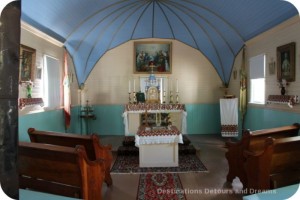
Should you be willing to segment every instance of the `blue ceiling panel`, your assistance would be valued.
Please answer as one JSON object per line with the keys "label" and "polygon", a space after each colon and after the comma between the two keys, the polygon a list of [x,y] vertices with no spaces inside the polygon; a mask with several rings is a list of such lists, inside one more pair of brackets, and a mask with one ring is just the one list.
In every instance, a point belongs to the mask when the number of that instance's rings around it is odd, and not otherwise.
{"label": "blue ceiling panel", "polygon": [[135,27],[133,31],[132,39],[147,38],[151,38],[153,35],[152,31],[152,27],[153,13],[151,8],[150,5],[147,5],[147,7],[142,9],[143,11],[139,17],[136,23]]}
{"label": "blue ceiling panel", "polygon": [[66,48],[73,59],[79,84],[84,83],[95,65],[107,51],[120,45],[130,40],[145,38],[165,38],[178,40],[202,52],[215,68],[223,83],[228,83],[236,55],[243,47],[246,41],[298,14],[296,8],[288,2],[280,0],[228,0],[224,1],[216,0],[83,0],[22,0],[21,19],[27,23],[64,43]]}

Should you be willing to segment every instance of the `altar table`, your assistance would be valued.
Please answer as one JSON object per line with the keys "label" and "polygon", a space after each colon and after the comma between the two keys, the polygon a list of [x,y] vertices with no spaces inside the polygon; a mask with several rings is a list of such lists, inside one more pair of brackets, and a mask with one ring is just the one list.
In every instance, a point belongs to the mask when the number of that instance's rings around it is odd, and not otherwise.
{"label": "altar table", "polygon": [[182,135],[178,129],[174,126],[169,127],[152,127],[140,126],[139,130],[135,136],[135,144],[139,149],[139,161],[140,167],[178,167],[178,143],[183,143]]}
{"label": "altar table", "polygon": [[147,110],[147,113],[171,113],[173,118],[172,117],[173,125],[175,125],[181,132],[181,134],[187,134],[187,113],[185,110],[185,105],[183,104],[168,104],[150,103],[152,104],[144,103],[139,103],[135,104],[126,104],[125,106],[125,110],[122,116],[124,117],[123,121],[125,128],[125,135],[129,135],[136,134],[138,130],[138,129],[141,125],[141,114],[145,113]]}

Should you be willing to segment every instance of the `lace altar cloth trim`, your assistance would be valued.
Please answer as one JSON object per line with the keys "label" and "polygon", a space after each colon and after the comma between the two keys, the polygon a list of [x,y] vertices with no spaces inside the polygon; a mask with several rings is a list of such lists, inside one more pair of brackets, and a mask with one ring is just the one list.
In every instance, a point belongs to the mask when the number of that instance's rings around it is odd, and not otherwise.
{"label": "lace altar cloth trim", "polygon": [[41,98],[20,98],[19,101],[19,108],[22,109],[26,106],[31,105],[38,105],[43,106],[44,104],[43,99]]}
{"label": "lace altar cloth trim", "polygon": [[288,103],[292,101],[295,103],[299,103],[299,100],[298,95],[269,95],[267,101],[267,103],[280,103],[284,104]]}
{"label": "lace altar cloth trim", "polygon": [[125,107],[125,111],[143,111],[148,110],[146,111],[157,110],[173,110],[184,111],[185,109],[185,105],[183,104],[163,104],[155,103],[151,104],[143,103],[139,103],[137,104],[126,104]]}
{"label": "lace altar cloth trim", "polygon": [[238,125],[221,125],[221,132],[222,136],[238,136]]}
{"label": "lace altar cloth trim", "polygon": [[135,136],[135,144],[138,148],[139,145],[148,144],[157,144],[176,143],[182,143],[183,145],[183,141],[182,136],[178,130],[175,126],[172,126],[171,129],[160,129],[152,130],[154,129],[146,130],[146,127],[142,127],[140,128]]}
{"label": "lace altar cloth trim", "polygon": [[156,129],[152,129],[147,127],[141,126],[143,127],[140,127],[137,133],[137,135],[141,137],[153,136],[157,136],[174,135],[179,135],[180,133],[178,129],[174,126],[172,126],[169,128],[165,127]]}

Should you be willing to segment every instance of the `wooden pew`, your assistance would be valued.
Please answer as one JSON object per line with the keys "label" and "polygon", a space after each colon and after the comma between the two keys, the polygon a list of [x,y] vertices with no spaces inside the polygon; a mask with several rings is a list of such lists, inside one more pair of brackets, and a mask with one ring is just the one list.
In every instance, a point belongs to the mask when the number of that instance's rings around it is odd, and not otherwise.
{"label": "wooden pew", "polygon": [[300,135],[295,137],[283,138],[280,139],[268,138],[265,141],[265,147],[262,152],[257,152],[245,151],[244,154],[246,158],[245,165],[245,170],[247,175],[248,185],[247,187],[250,189],[259,190],[273,189],[281,187],[299,183],[300,181]]}
{"label": "wooden pew", "polygon": [[54,145],[33,143],[29,142],[19,142],[18,154],[19,178],[19,185],[20,189],[28,189],[43,192],[59,195],[88,200],[102,199],[101,192],[105,174],[104,171],[104,164],[102,160],[98,160],[90,161],[87,157],[84,147],[80,145],[73,147],[67,147]]}
{"label": "wooden pew", "polygon": [[263,149],[264,145],[265,139],[269,137],[277,138],[281,138],[297,136],[299,131],[300,125],[295,123],[295,124],[289,126],[285,126],[274,128],[252,131],[246,130],[243,135],[240,141],[234,142],[230,141],[226,142],[226,146],[228,149],[225,155],[228,161],[229,169],[227,176],[227,181],[231,182],[235,177],[239,177],[244,186],[247,187],[247,177],[244,169],[244,165],[245,159],[243,155],[243,151],[247,150],[255,152]]}
{"label": "wooden pew", "polygon": [[82,145],[85,147],[89,160],[103,159],[105,162],[105,181],[108,186],[112,185],[112,180],[110,170],[112,163],[112,158],[113,160],[111,149],[112,149],[111,145],[101,145],[100,142],[99,136],[95,134],[88,135],[82,136],[84,135],[79,135],[68,133],[63,133],[47,131],[43,131],[37,130],[33,128],[28,128],[28,132],[31,142],[39,143],[43,143],[63,146],[74,147],[77,145]]}

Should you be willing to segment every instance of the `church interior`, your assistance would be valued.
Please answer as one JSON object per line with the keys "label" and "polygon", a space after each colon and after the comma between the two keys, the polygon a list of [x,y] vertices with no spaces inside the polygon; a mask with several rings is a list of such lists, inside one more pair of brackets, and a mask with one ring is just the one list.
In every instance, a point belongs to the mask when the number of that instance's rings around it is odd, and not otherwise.
{"label": "church interior", "polygon": [[0,28],[0,183],[5,194],[14,199],[49,199],[64,200],[85,199],[89,200],[178,199],[188,200],[199,199],[249,200],[260,199],[287,199],[296,193],[300,180],[300,107],[299,103],[300,87],[300,21],[298,9],[287,1],[255,1],[151,0],[114,0],[110,1],[88,0],[53,0],[49,1],[31,0],[11,1],[2,9]]}

